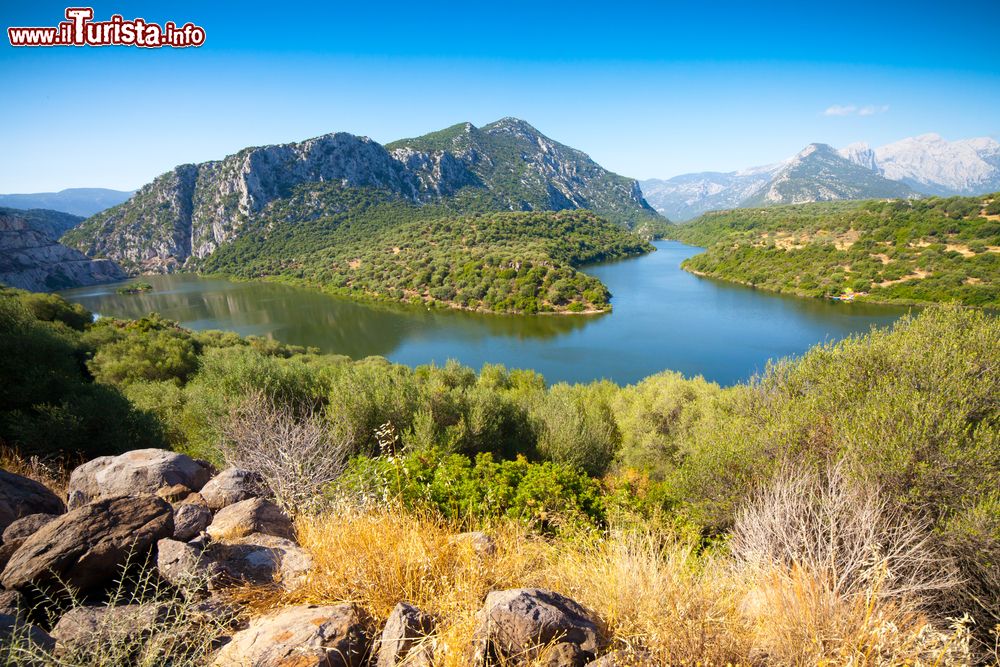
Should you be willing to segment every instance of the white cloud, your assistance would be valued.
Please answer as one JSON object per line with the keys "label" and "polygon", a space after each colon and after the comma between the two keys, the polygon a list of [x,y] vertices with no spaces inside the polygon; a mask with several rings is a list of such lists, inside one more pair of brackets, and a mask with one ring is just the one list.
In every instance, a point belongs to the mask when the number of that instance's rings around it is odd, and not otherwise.
{"label": "white cloud", "polygon": [[890,109],[888,105],[882,105],[878,106],[872,105],[868,105],[863,107],[858,110],[858,114],[861,116],[868,116],[886,112]]}
{"label": "white cloud", "polygon": [[889,109],[889,105],[867,105],[859,107],[855,105],[832,105],[823,112],[824,116],[847,116],[852,115],[865,116],[869,116],[887,112]]}
{"label": "white cloud", "polygon": [[827,108],[823,113],[828,116],[843,116],[850,115],[856,112],[857,108],[852,105],[834,105]]}

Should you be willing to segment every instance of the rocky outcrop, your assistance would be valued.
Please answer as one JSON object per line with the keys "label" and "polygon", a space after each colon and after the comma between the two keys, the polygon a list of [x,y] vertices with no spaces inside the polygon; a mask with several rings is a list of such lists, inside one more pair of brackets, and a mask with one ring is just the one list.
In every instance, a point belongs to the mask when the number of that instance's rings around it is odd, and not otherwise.
{"label": "rocky outcrop", "polygon": [[220,650],[213,664],[217,667],[292,667],[359,667],[363,665],[370,648],[361,613],[353,604],[327,606],[309,605],[291,607],[251,621],[246,629],[234,634],[231,641]]}
{"label": "rocky outcrop", "polygon": [[472,549],[477,555],[485,557],[493,555],[496,551],[496,543],[490,536],[482,532],[476,531],[472,531],[454,535],[449,538],[449,543],[457,545],[466,545]]}
{"label": "rocky outcrop", "polygon": [[0,469],[0,531],[5,531],[15,520],[34,514],[42,513],[49,514],[58,514],[65,511],[65,507],[62,501],[46,487],[40,483],[25,477]]}
{"label": "rocky outcrop", "polygon": [[199,492],[209,508],[213,510],[218,510],[235,503],[254,498],[268,495],[265,483],[258,474],[238,468],[231,467],[225,469],[210,480]]}
{"label": "rocky outcrop", "polygon": [[[557,593],[542,589],[513,589],[491,592],[476,617],[477,622],[473,658],[475,664],[494,664],[499,660],[506,660],[508,664],[528,663],[544,653],[545,657],[554,655],[571,661],[559,664],[576,665],[593,658],[597,650],[600,636],[597,625],[584,608],[576,602]],[[569,644],[573,647],[557,647],[556,644]]]}
{"label": "rocky outcrop", "polygon": [[73,287],[90,285],[123,279],[126,275],[118,265],[108,259],[92,259],[79,251],[61,244],[49,236],[46,232],[33,228],[20,212],[12,209],[0,209],[0,284],[32,291],[51,291]]}
{"label": "rocky outcrop", "polygon": [[291,520],[276,504],[261,498],[252,498],[226,507],[218,512],[207,529],[208,536],[216,540],[233,540],[243,538],[258,533],[294,540],[294,528]]}
{"label": "rocky outcrop", "polygon": [[76,507],[97,498],[131,494],[156,493],[163,488],[175,485],[182,485],[194,491],[200,490],[212,476],[212,469],[206,464],[195,460],[186,455],[159,449],[143,449],[128,452],[119,456],[106,456],[97,458],[76,468],[71,474],[67,490],[70,507]]}
{"label": "rocky outcrop", "polygon": [[435,625],[434,618],[406,602],[400,602],[393,610],[386,622],[379,642],[376,667],[430,667],[433,663],[433,645],[429,637],[434,630]]}
{"label": "rocky outcrop", "polygon": [[0,576],[0,582],[5,588],[24,589],[31,587],[60,587],[65,584],[82,591],[98,589],[121,574],[120,568],[127,562],[140,562],[159,539],[170,536],[173,532],[172,510],[166,502],[153,496],[124,496],[96,501],[69,512],[50,522],[26,540],[13,555]]}

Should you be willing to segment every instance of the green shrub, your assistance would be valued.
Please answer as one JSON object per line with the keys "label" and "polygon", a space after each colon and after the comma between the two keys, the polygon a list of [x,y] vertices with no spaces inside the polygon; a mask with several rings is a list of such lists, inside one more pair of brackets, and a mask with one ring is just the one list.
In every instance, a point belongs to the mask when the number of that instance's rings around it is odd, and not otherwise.
{"label": "green shrub", "polygon": [[592,478],[570,467],[550,462],[530,463],[523,456],[513,460],[495,461],[490,454],[479,454],[473,459],[460,455],[443,453],[435,450],[394,457],[354,458],[333,491],[367,498],[376,502],[398,497],[408,507],[431,508],[448,518],[476,525],[500,517],[514,518],[546,533],[604,526],[606,515],[599,484]]}

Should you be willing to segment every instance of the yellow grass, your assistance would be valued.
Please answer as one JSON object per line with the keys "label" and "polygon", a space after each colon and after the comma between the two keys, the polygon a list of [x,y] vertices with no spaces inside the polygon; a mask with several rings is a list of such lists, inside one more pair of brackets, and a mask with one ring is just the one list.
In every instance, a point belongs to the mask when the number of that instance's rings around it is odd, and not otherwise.
{"label": "yellow grass", "polygon": [[693,545],[658,532],[614,532],[604,537],[548,541],[531,535],[512,522],[490,528],[498,549],[490,556],[477,555],[469,544],[449,540],[456,528],[432,516],[382,509],[365,511],[339,510],[297,520],[299,540],[315,559],[315,569],[307,582],[292,592],[242,591],[241,596],[259,613],[288,604],[354,602],[365,608],[377,630],[398,601],[407,601],[434,615],[439,622],[433,641],[438,666],[453,667],[469,664],[467,651],[475,628],[475,614],[489,591],[517,587],[545,587],[567,595],[590,609],[605,633],[608,650],[621,650],[635,657],[634,665],[723,664],[879,665],[892,664],[935,665],[957,664],[966,659],[968,637],[964,627],[942,631],[904,600],[889,605],[874,594],[842,600],[818,575],[799,568],[737,566],[726,553],[698,554]]}

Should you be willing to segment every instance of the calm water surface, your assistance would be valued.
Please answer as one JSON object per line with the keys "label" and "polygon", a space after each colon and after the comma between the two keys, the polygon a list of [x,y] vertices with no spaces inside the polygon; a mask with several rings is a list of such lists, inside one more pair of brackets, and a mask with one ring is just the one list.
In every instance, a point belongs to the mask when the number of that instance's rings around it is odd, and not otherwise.
{"label": "calm water surface", "polygon": [[187,275],[151,276],[141,278],[155,287],[150,294],[117,295],[114,284],[65,291],[63,295],[102,315],[134,318],[155,311],[192,329],[221,329],[262,336],[356,357],[379,355],[404,364],[442,363],[451,358],[476,368],[487,362],[538,370],[550,381],[582,382],[604,378],[627,384],[668,368],[728,385],[743,380],[764,367],[768,359],[800,354],[816,343],[866,331],[873,325],[888,325],[906,311],[902,308],[783,297],[688,274],[678,267],[681,261],[701,250],[675,242],[655,242],[658,251],[647,256],[587,267],[584,271],[601,279],[612,292],[613,313],[594,316],[498,316],[404,306],[363,304],[301,288],[263,282],[238,282]]}

